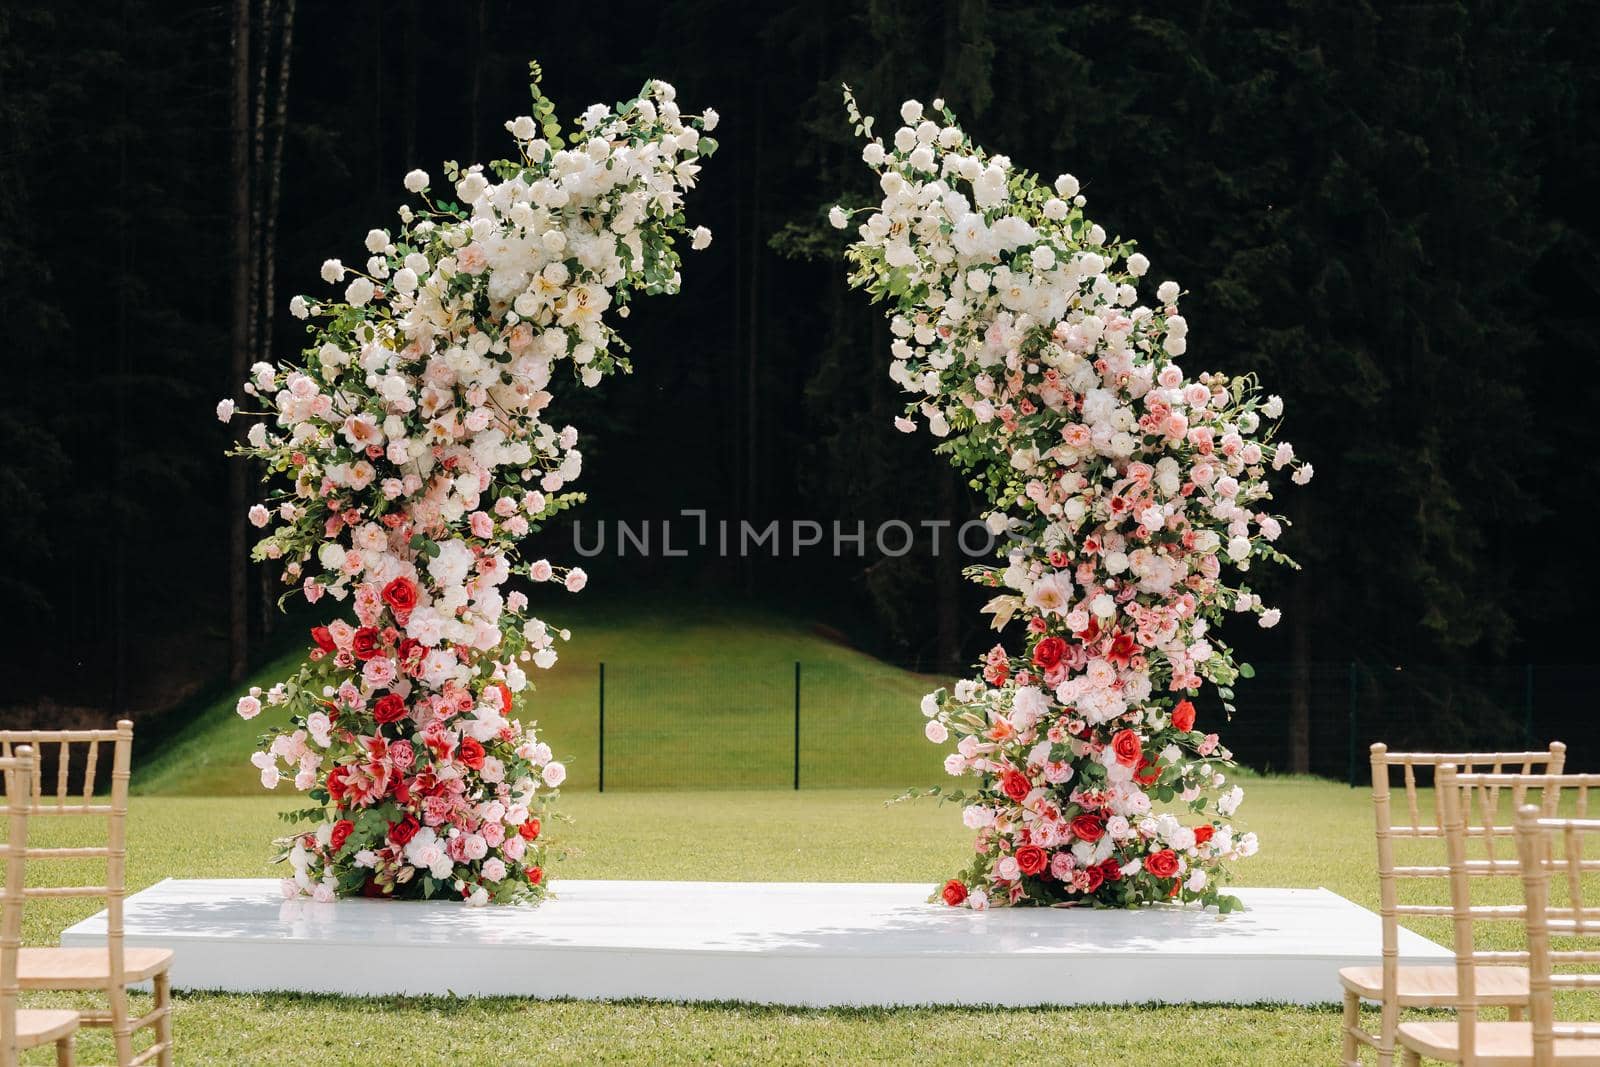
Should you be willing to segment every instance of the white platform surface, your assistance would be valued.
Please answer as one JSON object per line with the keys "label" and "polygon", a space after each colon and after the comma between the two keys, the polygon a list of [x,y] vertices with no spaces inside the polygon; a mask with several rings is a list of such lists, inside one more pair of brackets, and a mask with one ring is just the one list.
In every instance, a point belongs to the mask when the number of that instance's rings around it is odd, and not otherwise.
{"label": "white platform surface", "polygon": [[[453,902],[283,900],[276,880],[166,880],[126,900],[127,943],[176,948],[173,982],[179,988],[237,991],[296,990],[354,995],[434,994],[740,1001],[807,1006],[945,1004],[1025,1005],[1141,1002],[1318,1003],[1339,1000],[1338,966],[1380,962],[1379,917],[1326,889],[1239,889],[1246,911],[1223,916],[1193,908],[1161,907],[1136,911],[1015,908],[980,913],[927,903],[927,884],[737,883],[563,880],[554,884],[557,898],[538,908],[466,908]],[[1417,935],[1402,931],[1401,962],[1449,962],[1451,952]],[[104,912],[66,930],[63,945],[104,944]]]}

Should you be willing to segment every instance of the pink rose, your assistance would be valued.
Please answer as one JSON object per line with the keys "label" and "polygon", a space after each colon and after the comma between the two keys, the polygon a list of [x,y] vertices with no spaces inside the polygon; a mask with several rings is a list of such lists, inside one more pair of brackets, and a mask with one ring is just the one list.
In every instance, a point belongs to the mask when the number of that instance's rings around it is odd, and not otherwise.
{"label": "pink rose", "polygon": [[469,519],[470,527],[474,536],[486,539],[492,536],[494,528],[493,518],[487,513],[480,510],[472,513]]}
{"label": "pink rose", "polygon": [[529,575],[532,580],[541,582],[550,580],[553,574],[552,565],[546,560],[542,559],[530,564]]}
{"label": "pink rose", "polygon": [[574,593],[581,591],[587,583],[587,574],[580,568],[574,568],[569,571],[564,583],[567,590]]}

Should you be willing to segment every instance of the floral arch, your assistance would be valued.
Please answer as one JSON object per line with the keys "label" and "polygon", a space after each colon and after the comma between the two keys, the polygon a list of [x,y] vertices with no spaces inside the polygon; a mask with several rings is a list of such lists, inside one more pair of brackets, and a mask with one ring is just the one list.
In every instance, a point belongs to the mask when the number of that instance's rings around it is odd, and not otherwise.
{"label": "floral arch", "polygon": [[[924,425],[987,501],[991,530],[1008,535],[1000,566],[972,567],[968,576],[996,593],[986,607],[996,627],[1021,626],[986,655],[979,676],[925,697],[926,737],[938,745],[956,742],[945,769],[974,783],[948,792],[974,835],[974,859],[940,893],[950,905],[1071,904],[1130,906],[1173,899],[1236,907],[1221,891],[1227,862],[1255,852],[1256,838],[1230,824],[1243,794],[1228,778],[1232,758],[1190,700],[1208,683],[1229,710],[1234,680],[1249,673],[1215,631],[1227,612],[1253,613],[1268,628],[1280,617],[1245,582],[1253,562],[1292,563],[1274,546],[1286,521],[1271,512],[1269,474],[1288,467],[1302,485],[1313,473],[1276,434],[1283,402],[1261,395],[1253,379],[1184,371],[1189,326],[1178,310],[1179,284],[1162,281],[1149,303],[1140,294],[1150,261],[1086,217],[1078,181],[1063,174],[1050,186],[973,143],[942,103],[906,102],[887,144],[845,90],[847,109],[881,193],[850,245],[851,282],[885,305],[894,339],[890,375],[912,398],[897,425],[908,433]],[[835,207],[830,220],[843,229],[854,212]]]}
{"label": "floral arch", "polygon": [[[581,590],[583,571],[519,558],[518,540],[582,496],[569,491],[583,464],[575,427],[558,425],[549,385],[561,373],[591,387],[629,366],[613,325],[637,294],[672,294],[679,289],[678,237],[702,249],[711,234],[684,221],[683,198],[715,144],[716,112],[684,115],[672,86],[657,79],[616,108],[595,104],[565,134],[532,66],[532,113],[507,122],[518,155],[485,167],[444,164],[445,191],[418,169],[404,177],[415,202],[400,207],[398,227],[369,231],[363,268],[324,263],[323,281],[344,286],[340,299],[294,297],[290,310],[313,325],[299,364],[257,364],[244,388],[259,417],[233,454],[258,461],[268,473],[269,493],[248,515],[262,533],[253,558],[279,561],[291,593],[348,603],[348,615],[312,631],[314,647],[293,677],[239,699],[238,714],[251,719],[267,704],[286,708],[290,725],[267,731],[253,759],[269,789],[288,777],[312,802],[287,817],[307,826],[281,842],[292,871],[285,892],[327,898],[355,894],[507,903],[542,899],[547,891],[547,810],[566,769],[511,708],[531,669],[552,666],[561,633],[530,613],[527,596],[504,588],[512,574]],[[236,413],[227,399],[217,409],[225,421]]]}

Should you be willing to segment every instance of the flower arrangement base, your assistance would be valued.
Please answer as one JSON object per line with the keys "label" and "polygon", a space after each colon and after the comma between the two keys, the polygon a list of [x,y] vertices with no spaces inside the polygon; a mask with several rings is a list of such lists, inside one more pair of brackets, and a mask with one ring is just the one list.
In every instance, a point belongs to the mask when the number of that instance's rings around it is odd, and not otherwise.
{"label": "flower arrangement base", "polygon": [[[1220,917],[1214,910],[1165,905],[1129,910],[1014,908],[979,912],[930,904],[923,884],[735,883],[563,880],[541,908],[464,908],[457,902],[282,899],[278,882],[269,880],[166,880],[127,899],[127,944],[175,947],[172,981],[179,988],[250,992],[285,990],[356,995],[429,994],[740,1001],[800,1006],[955,1004],[1031,1005],[1144,1002],[1323,1003],[1338,998],[1337,967],[1381,962],[1378,916],[1325,889],[1240,889],[1245,911]],[[1402,930],[1401,962],[1447,964],[1450,951]],[[104,944],[103,912],[65,931],[64,946]]]}

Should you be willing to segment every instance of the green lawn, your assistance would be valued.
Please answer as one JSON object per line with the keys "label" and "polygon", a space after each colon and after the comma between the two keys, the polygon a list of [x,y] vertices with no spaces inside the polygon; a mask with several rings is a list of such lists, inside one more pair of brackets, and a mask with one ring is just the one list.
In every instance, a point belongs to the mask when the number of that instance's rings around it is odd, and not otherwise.
{"label": "green lawn", "polygon": [[[801,779],[806,786],[872,785],[889,789],[936,781],[942,774],[933,747],[922,738],[916,707],[923,693],[950,680],[905,672],[838,643],[783,615],[720,605],[648,604],[625,611],[579,598],[553,617],[573,633],[552,670],[531,672],[536,688],[519,699],[519,711],[569,764],[568,791],[594,789],[597,783],[599,663],[606,663],[606,784],[608,790],[675,788],[729,789],[777,787],[793,782],[795,662],[801,662]],[[264,726],[280,720],[270,708],[254,721],[242,721],[233,711],[237,693],[196,711],[192,728],[157,754],[141,754],[133,788],[144,794],[202,796],[259,794],[258,774],[247,761]],[[266,666],[246,683],[266,686],[290,674],[302,657],[297,651]]]}
{"label": "green lawn", "polygon": [[[571,765],[562,809],[573,821],[557,828],[573,854],[552,872],[566,878],[721,880],[920,881],[932,886],[963,865],[969,842],[956,810],[925,801],[886,807],[884,800],[905,786],[940,780],[939,751],[922,739],[916,701],[938,681],[888,667],[780,616],[739,609],[679,605],[635,606],[626,615],[581,601],[562,621],[576,634],[555,670],[541,673],[522,711]],[[1291,1007],[819,1010],[628,1002],[608,1003],[184,994],[177,1001],[179,1063],[336,1065],[645,1062],[694,1063],[965,1063],[1118,1061],[1232,1065],[1330,1061],[1337,1052],[1338,1011]],[[247,759],[263,723],[238,720],[229,698],[197,712],[190,730],[156,754],[136,751],[128,869],[133,889],[167,877],[257,877],[277,874],[264,863],[295,794],[263,795]],[[1238,885],[1326,886],[1369,907],[1376,905],[1369,795],[1331,782],[1280,778],[1251,781],[1241,822],[1261,835],[1262,852],[1238,869]],[[28,905],[25,937],[30,944],[54,943],[62,929],[96,909],[90,901],[41,899]],[[607,791],[594,792],[598,665],[607,663]],[[802,661],[802,792],[780,789],[793,774],[794,661]],[[29,877],[55,882],[92,881],[95,875],[36,865]],[[93,1032],[81,1041],[83,1062],[105,1061],[110,1048]],[[289,672],[298,654],[264,668],[256,680],[265,685]],[[72,844],[64,826],[43,822],[39,841]],[[1421,922],[1418,931],[1447,943],[1449,932],[1442,922]],[[65,995],[30,997],[31,1004],[77,1003]],[[676,782],[700,789],[649,791]]]}
{"label": "green lawn", "polygon": [[[1328,1061],[1336,1050],[1337,1011],[1296,1007],[990,1010],[800,1010],[732,1005],[495,1001],[401,998],[361,1001],[334,997],[188,995],[178,1000],[177,1036],[183,1064],[410,1064],[572,1062],[999,1062],[1049,1057],[1064,1064],[1116,1059],[1226,1065]],[[574,822],[563,832],[576,854],[558,867],[556,877],[784,880],[913,880],[934,885],[962,861],[967,836],[953,810],[927,802],[886,806],[880,790],[581,793],[562,799]],[[1333,783],[1271,778],[1251,784],[1242,817],[1264,840],[1261,855],[1239,866],[1239,885],[1327,886],[1367,906],[1376,905],[1368,796]],[[275,814],[290,798],[206,798],[136,797],[130,816],[130,883],[138,888],[164,877],[267,876],[265,842],[281,830]],[[52,943],[62,928],[94,910],[87,901],[39,900],[28,906],[27,942]],[[85,1063],[105,1058],[106,1049],[94,1033],[83,1039]],[[1421,931],[1441,941],[1449,935],[1442,923],[1421,923]]]}

